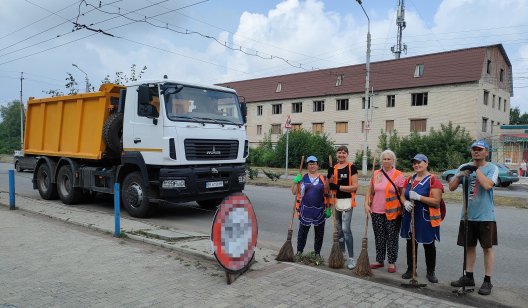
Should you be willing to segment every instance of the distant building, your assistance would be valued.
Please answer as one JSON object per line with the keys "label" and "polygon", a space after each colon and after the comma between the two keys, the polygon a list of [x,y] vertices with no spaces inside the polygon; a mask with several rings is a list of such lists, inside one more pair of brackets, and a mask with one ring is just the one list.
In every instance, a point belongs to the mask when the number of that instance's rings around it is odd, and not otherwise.
{"label": "distant building", "polygon": [[502,125],[498,131],[494,135],[492,139],[493,140],[492,149],[493,147],[492,156],[492,160],[495,161],[500,162],[517,167],[521,164],[522,160],[528,161],[528,125]]}
{"label": "distant building", "polygon": [[[397,130],[399,136],[405,136],[413,132],[426,133],[432,128],[436,129],[450,121],[465,128],[475,138],[490,138],[501,124],[509,124],[510,98],[513,94],[512,66],[502,45],[498,44],[371,63],[370,86],[374,90],[369,103],[365,101],[365,65],[361,64],[271,77],[225,83],[220,85],[236,89],[239,95],[244,97],[248,105],[247,131],[250,144],[255,147],[269,133],[275,142],[279,135],[284,132],[284,123],[290,114],[293,129],[302,128],[319,133],[326,133],[339,145],[348,145],[352,155],[363,148],[366,128],[371,128],[368,132],[368,145],[371,150],[376,150],[380,133]],[[373,108],[371,117],[365,125],[367,108]]]}

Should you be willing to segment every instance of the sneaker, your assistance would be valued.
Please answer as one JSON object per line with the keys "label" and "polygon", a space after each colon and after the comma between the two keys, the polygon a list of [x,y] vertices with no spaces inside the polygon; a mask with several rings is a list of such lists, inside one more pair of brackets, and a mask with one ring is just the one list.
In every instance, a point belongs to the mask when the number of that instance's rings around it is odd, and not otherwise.
{"label": "sneaker", "polygon": [[489,295],[493,286],[491,283],[492,282],[488,282],[484,281],[478,292],[479,294],[484,295]]}
{"label": "sneaker", "polygon": [[356,267],[356,262],[354,258],[349,258],[348,261],[347,267],[348,269],[352,269]]}
{"label": "sneaker", "polygon": [[474,278],[468,278],[465,276],[463,276],[459,278],[459,280],[451,282],[451,286],[456,287],[474,287],[475,285],[475,283]]}
{"label": "sneaker", "polygon": [[401,275],[402,279],[411,279],[412,277],[412,271],[408,270],[403,274]]}
{"label": "sneaker", "polygon": [[438,283],[438,280],[436,276],[435,277],[435,273],[433,270],[432,272],[428,272],[426,275],[426,278],[432,283]]}

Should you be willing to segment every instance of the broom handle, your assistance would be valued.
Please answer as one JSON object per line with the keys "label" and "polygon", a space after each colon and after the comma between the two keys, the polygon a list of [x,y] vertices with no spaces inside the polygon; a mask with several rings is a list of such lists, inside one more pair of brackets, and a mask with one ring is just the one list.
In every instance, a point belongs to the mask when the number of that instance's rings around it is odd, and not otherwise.
{"label": "broom handle", "polygon": [[[335,202],[335,194],[330,189],[330,196],[332,209],[332,213],[334,226],[333,228],[335,234],[337,231],[336,221]],[[329,166],[331,167],[333,166],[332,157],[333,156],[329,155]]]}
{"label": "broom handle", "polygon": [[[374,171],[375,171],[376,163],[376,156],[374,156],[373,159],[372,176],[369,182],[368,187],[367,193],[365,197],[365,202],[371,198],[371,192],[372,194],[371,187],[371,183],[373,183]],[[364,234],[365,239],[367,237],[368,225],[369,215],[370,214],[366,213],[366,220]]]}
{"label": "broom handle", "polygon": [[412,269],[413,279],[417,278],[416,277],[416,254],[415,235],[414,215],[414,200],[411,200],[412,205],[411,214],[411,218],[412,238],[412,243],[413,263],[413,271]]}
{"label": "broom handle", "polygon": [[[294,203],[292,211],[291,220],[290,219],[289,229],[287,230],[292,230],[293,222],[295,215],[296,206],[297,200],[297,195],[295,195],[294,199]],[[301,161],[299,169],[299,175],[302,171],[302,167],[304,162],[304,156],[302,156],[301,159]],[[299,186],[300,184],[298,183],[297,185]],[[299,192],[299,189],[296,191]]]}

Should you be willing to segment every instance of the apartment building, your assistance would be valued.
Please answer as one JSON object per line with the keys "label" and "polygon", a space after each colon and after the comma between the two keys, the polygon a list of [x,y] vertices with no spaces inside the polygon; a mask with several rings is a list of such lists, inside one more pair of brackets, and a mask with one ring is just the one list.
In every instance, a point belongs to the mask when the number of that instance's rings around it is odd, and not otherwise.
{"label": "apartment building", "polygon": [[275,142],[284,131],[285,120],[290,116],[293,129],[303,128],[318,133],[326,133],[334,140],[336,145],[347,145],[352,153],[364,148],[365,143],[371,149],[376,149],[380,133],[396,130],[399,136],[405,136],[413,132],[424,133],[450,121],[465,128],[475,138],[490,138],[500,125],[509,124],[510,98],[513,94],[512,73],[511,64],[502,45],[493,45],[449,51],[371,63],[370,82],[371,90],[370,99],[365,100],[365,64],[357,65],[225,83],[220,85],[236,89],[239,95],[245,98],[248,108],[247,130],[250,146],[256,146],[269,133]]}

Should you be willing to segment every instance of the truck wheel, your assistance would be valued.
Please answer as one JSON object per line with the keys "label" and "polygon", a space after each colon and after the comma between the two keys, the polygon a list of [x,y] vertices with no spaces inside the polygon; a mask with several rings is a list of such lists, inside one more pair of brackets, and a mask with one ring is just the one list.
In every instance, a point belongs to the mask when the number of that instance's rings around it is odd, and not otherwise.
{"label": "truck wheel", "polygon": [[219,198],[217,199],[213,199],[197,201],[198,205],[202,208],[211,209],[218,207],[224,199],[223,198]]}
{"label": "truck wheel", "polygon": [[20,167],[20,163],[18,162],[17,162],[15,164],[15,170],[18,172],[23,172],[21,171],[25,170]]}
{"label": "truck wheel", "polygon": [[122,149],[123,122],[123,113],[112,113],[107,119],[104,125],[103,130],[103,138],[107,146],[112,152],[117,153],[121,153]]}
{"label": "truck wheel", "polygon": [[46,200],[52,200],[57,199],[57,190],[56,186],[52,181],[52,177],[49,165],[45,163],[40,165],[37,171],[37,178],[36,176],[38,190],[41,197]]}
{"label": "truck wheel", "polygon": [[149,203],[147,195],[147,186],[142,178],[140,173],[136,171],[131,173],[126,176],[123,182],[121,192],[123,205],[127,211],[131,216],[139,218],[143,218],[147,217],[150,209]]}
{"label": "truck wheel", "polygon": [[57,178],[57,191],[59,196],[61,200],[64,204],[73,205],[78,203],[82,197],[82,189],[73,186],[74,182],[74,178],[72,169],[70,165],[63,165],[59,170]]}

